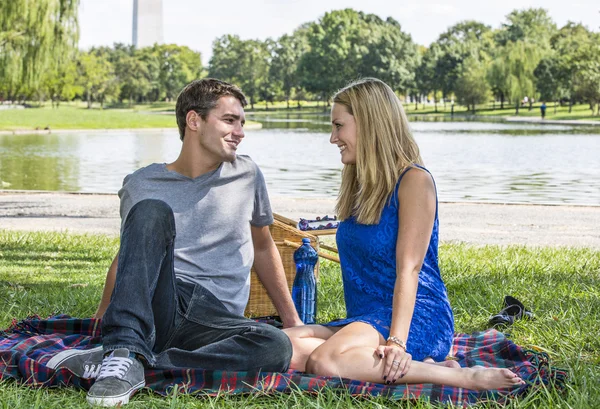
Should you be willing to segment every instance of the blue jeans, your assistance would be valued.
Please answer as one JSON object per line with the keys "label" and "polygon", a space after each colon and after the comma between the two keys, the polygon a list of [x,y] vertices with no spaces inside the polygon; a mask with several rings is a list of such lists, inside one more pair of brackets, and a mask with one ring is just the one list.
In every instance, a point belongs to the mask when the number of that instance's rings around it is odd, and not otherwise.
{"label": "blue jeans", "polygon": [[116,280],[110,303],[102,320],[102,332],[104,351],[126,348],[142,357],[146,366],[159,369],[198,368],[213,370],[285,372],[288,368],[292,353],[291,342],[285,333],[269,325],[257,322],[232,313],[209,291],[201,285],[186,283],[176,279],[174,271],[174,243],[176,231],[172,209],[163,201],[148,199],[134,205],[127,216],[122,231]]}

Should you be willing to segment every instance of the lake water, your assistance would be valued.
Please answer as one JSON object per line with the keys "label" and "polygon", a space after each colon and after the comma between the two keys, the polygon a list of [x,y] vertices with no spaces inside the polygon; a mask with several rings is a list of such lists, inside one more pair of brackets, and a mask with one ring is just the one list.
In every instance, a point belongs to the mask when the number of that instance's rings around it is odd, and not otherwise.
{"label": "lake water", "polygon": [[[464,201],[600,205],[600,128],[490,122],[422,121],[411,119],[411,126],[426,165],[436,180],[441,201]],[[48,135],[0,135],[0,183],[4,189],[15,189],[114,193],[120,188],[124,175],[153,162],[171,162],[177,157],[181,145],[175,126],[172,131],[149,130],[66,133],[59,132]],[[262,168],[271,194],[299,197],[336,197],[342,167],[338,148],[329,144],[328,116],[319,115],[278,115],[247,117],[263,122],[263,130],[249,130],[237,153],[250,155]]]}

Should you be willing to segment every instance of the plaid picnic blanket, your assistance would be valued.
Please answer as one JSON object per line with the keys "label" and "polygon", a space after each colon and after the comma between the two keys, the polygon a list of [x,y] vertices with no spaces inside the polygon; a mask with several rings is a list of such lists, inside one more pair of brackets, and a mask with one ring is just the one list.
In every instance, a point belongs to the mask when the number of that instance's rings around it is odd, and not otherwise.
{"label": "plaid picnic blanket", "polygon": [[[550,367],[547,354],[522,348],[512,342],[502,333],[495,330],[488,330],[471,334],[456,334],[452,350],[452,354],[462,366],[482,365],[511,369],[527,382],[524,386],[511,390],[475,391],[439,385],[426,384],[408,385],[386,385],[339,378],[316,376],[294,371],[283,373],[263,373],[210,371],[198,369],[164,370],[145,370],[146,386],[158,394],[165,395],[176,385],[185,387],[187,393],[199,392],[205,395],[253,393],[288,393],[294,390],[316,392],[324,388],[348,391],[351,395],[383,396],[393,400],[408,400],[425,399],[431,402],[448,403],[464,407],[479,402],[492,400],[501,403],[506,403],[511,399],[539,389],[545,384],[565,391],[567,372]],[[99,319],[78,319],[63,315],[46,318],[32,317],[19,322],[15,320],[9,328],[0,332],[0,380],[12,378],[32,387],[71,385],[88,389],[94,381],[78,378],[66,369],[52,370],[45,365],[54,354],[71,347],[81,348],[95,346],[101,343]]]}

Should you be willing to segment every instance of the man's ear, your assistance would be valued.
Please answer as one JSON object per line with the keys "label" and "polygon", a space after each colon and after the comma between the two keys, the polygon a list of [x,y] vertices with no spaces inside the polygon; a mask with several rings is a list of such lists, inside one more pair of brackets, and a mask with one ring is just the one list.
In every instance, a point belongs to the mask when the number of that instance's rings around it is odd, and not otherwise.
{"label": "man's ear", "polygon": [[186,123],[189,128],[194,131],[196,131],[200,128],[202,119],[199,114],[194,111],[189,111],[186,116]]}

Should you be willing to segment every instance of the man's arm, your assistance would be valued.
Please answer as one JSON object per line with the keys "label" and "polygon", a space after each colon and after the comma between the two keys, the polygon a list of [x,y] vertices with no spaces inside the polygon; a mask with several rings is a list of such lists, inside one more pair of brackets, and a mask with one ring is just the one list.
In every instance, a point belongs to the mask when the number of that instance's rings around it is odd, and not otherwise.
{"label": "man's arm", "polygon": [[102,318],[110,302],[111,297],[113,289],[115,284],[116,274],[118,262],[118,253],[114,259],[107,273],[106,279],[101,301],[93,318]]}
{"label": "man's arm", "polygon": [[254,260],[254,264],[255,270],[260,280],[266,289],[282,319],[285,328],[303,325],[298,315],[292,300],[288,287],[284,269],[280,255],[271,236],[268,226],[260,227],[251,226],[252,237],[255,255]]}

